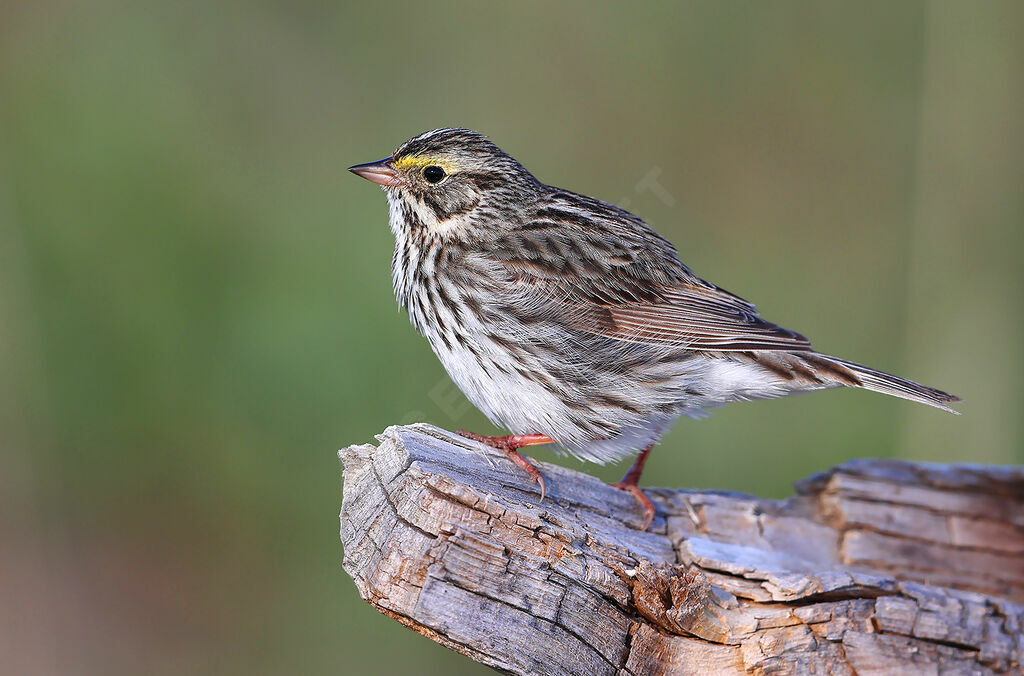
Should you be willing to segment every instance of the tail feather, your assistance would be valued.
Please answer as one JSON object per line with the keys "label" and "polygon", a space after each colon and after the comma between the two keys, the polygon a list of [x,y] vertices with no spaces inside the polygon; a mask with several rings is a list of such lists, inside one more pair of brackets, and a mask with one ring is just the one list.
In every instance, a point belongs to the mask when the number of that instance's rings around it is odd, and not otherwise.
{"label": "tail feather", "polygon": [[959,412],[952,408],[948,404],[963,401],[960,397],[902,378],[849,361],[829,356],[829,360],[844,367],[853,373],[859,382],[855,386],[872,391],[878,392],[925,404],[959,415]]}

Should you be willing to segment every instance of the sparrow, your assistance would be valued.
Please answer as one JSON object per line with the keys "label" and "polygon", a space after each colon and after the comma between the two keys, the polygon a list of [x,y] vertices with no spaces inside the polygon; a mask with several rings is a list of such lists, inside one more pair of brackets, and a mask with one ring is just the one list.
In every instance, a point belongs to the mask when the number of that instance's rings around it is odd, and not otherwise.
{"label": "sparrow", "polygon": [[459,432],[503,451],[537,483],[544,498],[544,477],[518,450],[535,444],[556,444],[558,449],[583,460],[604,463],[637,454],[632,467],[616,486],[632,494],[641,506],[645,531],[655,515],[654,505],[637,486],[651,448],[680,416],[699,418],[725,404],[841,387],[862,388],[926,404],[953,413],[954,395],[815,350],[805,336],[762,319],[753,304],[697,276],[681,262],[674,246],[637,216],[613,204],[544,183],[481,134],[461,127],[427,131],[401,144],[388,158],[350,167],[351,172],[382,186],[388,201],[390,226],[396,241],[392,262],[393,288],[398,301],[465,396],[493,422],[512,433],[501,437]]}

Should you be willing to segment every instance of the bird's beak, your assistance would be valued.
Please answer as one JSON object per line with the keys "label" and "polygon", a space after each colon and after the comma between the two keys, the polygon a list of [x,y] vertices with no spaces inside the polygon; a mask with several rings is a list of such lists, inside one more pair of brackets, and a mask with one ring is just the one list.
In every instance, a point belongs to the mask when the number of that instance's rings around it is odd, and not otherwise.
{"label": "bird's beak", "polygon": [[392,157],[388,157],[376,162],[355,165],[348,168],[348,170],[372,182],[385,186],[391,187],[404,185],[408,184],[394,168],[391,163]]}

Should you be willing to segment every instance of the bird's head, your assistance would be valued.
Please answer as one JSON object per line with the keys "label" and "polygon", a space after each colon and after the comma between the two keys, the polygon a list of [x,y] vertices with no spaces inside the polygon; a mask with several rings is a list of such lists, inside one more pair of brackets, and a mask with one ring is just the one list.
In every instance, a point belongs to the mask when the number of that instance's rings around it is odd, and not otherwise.
{"label": "bird's head", "polygon": [[492,219],[508,208],[514,208],[540,185],[528,171],[481,134],[463,128],[444,128],[423,133],[401,144],[391,156],[375,162],[352,166],[348,170],[384,187],[391,207],[393,228],[424,228],[432,234],[460,231],[471,225],[482,206]]}

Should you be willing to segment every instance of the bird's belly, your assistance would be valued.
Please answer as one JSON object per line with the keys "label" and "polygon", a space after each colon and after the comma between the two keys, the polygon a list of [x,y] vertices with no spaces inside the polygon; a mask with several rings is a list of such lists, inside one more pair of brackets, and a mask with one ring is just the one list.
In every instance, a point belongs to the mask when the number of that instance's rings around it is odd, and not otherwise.
{"label": "bird's belly", "polygon": [[428,331],[426,336],[448,374],[469,400],[493,422],[516,434],[544,434],[553,438],[570,454],[585,460],[603,462],[618,460],[655,442],[678,416],[699,411],[699,403],[688,401],[685,382],[670,383],[679,378],[668,378],[662,388],[634,379],[628,371],[609,371],[607,355],[580,358],[576,344],[568,355],[564,336],[544,342],[543,358],[528,350],[513,354],[506,344],[494,341],[486,330],[463,333],[460,337]]}
{"label": "bird's belly", "polygon": [[564,404],[530,377],[527,365],[517,363],[513,358],[491,342],[486,336],[470,334],[458,341],[446,340],[437,335],[427,335],[433,350],[451,378],[471,403],[484,413],[493,423],[503,426],[515,434],[551,434],[562,425],[553,413],[563,408]]}

